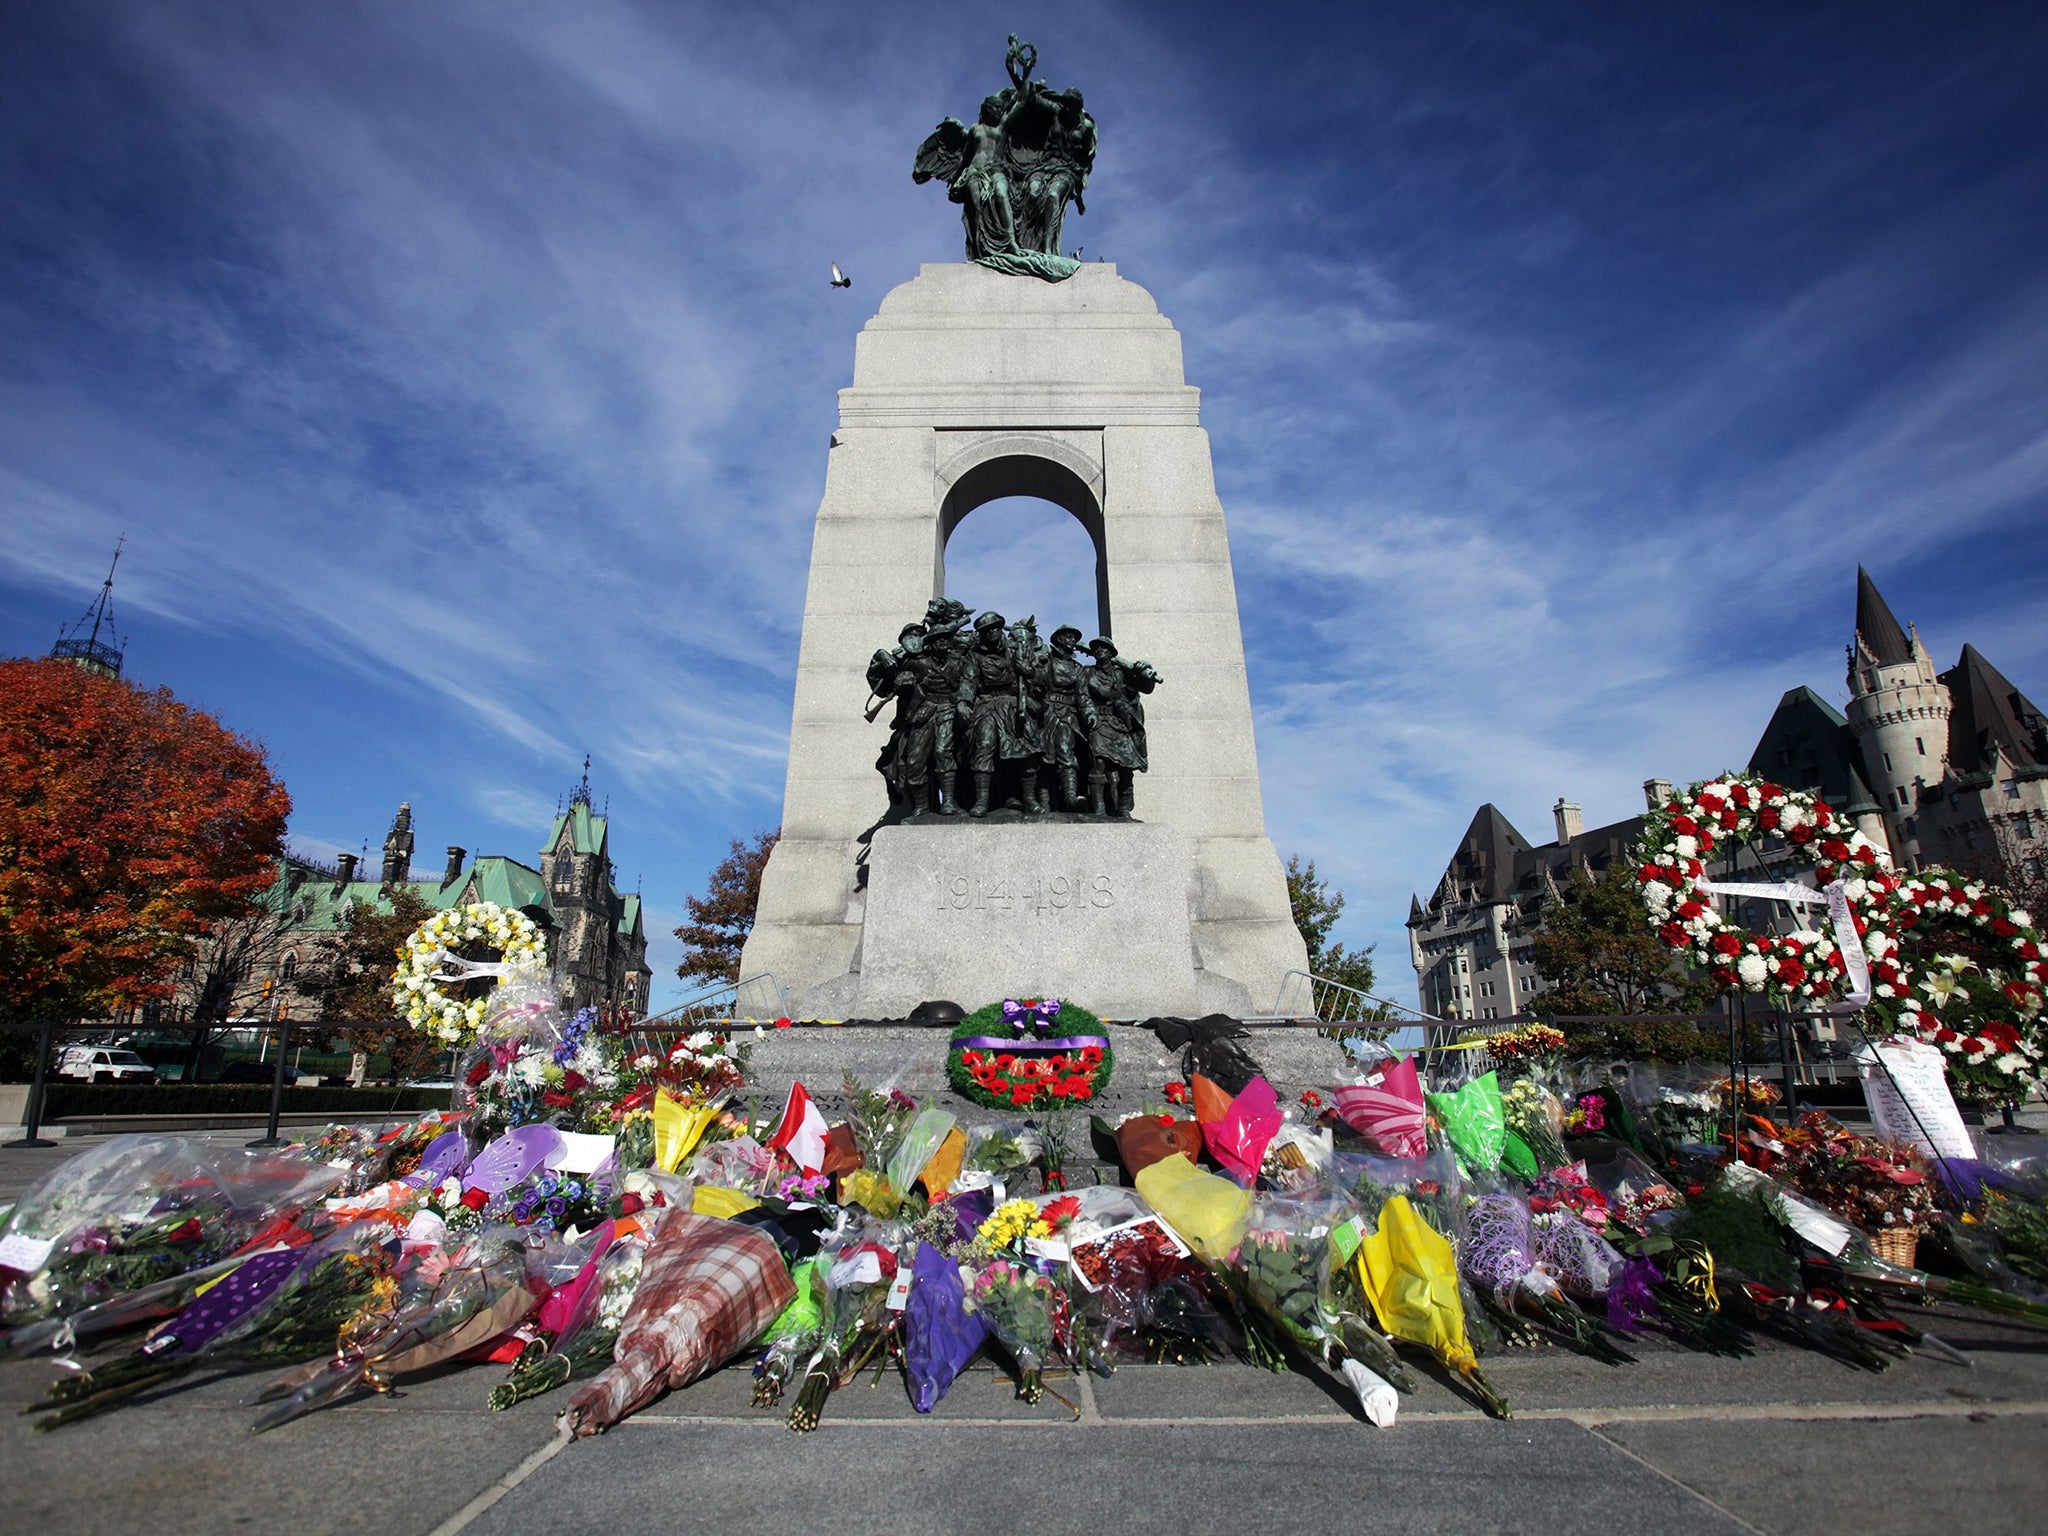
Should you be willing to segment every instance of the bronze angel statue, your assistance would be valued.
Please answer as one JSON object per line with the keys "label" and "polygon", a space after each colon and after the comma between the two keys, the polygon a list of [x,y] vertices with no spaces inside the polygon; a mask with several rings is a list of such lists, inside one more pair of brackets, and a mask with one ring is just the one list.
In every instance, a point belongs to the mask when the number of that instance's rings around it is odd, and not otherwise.
{"label": "bronze angel statue", "polygon": [[978,120],[971,126],[949,117],[919,146],[913,170],[914,183],[940,179],[948,186],[950,200],[961,205],[968,258],[1002,272],[1058,281],[1072,275],[1080,263],[1060,253],[1061,230],[1067,202],[1085,214],[1083,194],[1096,154],[1096,129],[1078,88],[1059,92],[1031,78],[1037,51],[1012,34],[1007,42],[1006,67],[1012,86],[983,100]]}

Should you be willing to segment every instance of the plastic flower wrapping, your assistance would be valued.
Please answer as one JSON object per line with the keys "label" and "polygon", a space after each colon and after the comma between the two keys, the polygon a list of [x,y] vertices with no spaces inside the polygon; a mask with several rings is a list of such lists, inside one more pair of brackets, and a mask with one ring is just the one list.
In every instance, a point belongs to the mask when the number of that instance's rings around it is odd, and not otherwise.
{"label": "plastic flower wrapping", "polygon": [[1425,1077],[1418,1058],[1330,1059],[1330,1081],[1279,1087],[1250,1060],[1257,1041],[1206,1023],[1182,1051],[1184,1078],[1087,1138],[1045,1105],[1020,1114],[848,1079],[830,1100],[776,1088],[782,1112],[742,1104],[748,1057],[721,1031],[627,1030],[600,1010],[568,1010],[541,977],[498,984],[466,1054],[459,1107],[390,1126],[311,1129],[280,1151],[250,1152],[174,1137],[119,1137],[67,1161],[24,1195],[0,1231],[0,1356],[64,1360],[31,1415],[60,1428],[230,1368],[263,1373],[255,1427],[269,1428],[455,1365],[485,1373],[476,1401],[496,1411],[555,1411],[572,1434],[593,1434],[717,1369],[750,1370],[757,1410],[807,1432],[853,1381],[895,1381],[915,1411],[930,1413],[983,1353],[1046,1411],[1080,1411],[1067,1376],[1132,1363],[1245,1362],[1322,1376],[1363,1421],[1393,1430],[1422,1360],[1486,1413],[1505,1417],[1506,1351],[1551,1345],[1619,1369],[1660,1340],[1741,1360],[1766,1336],[1869,1371],[1916,1351],[1946,1356],[1935,1319],[1959,1308],[2048,1323],[2048,1158],[2013,1140],[1993,1160],[1942,1158],[1785,1107],[1746,1074],[1604,1062],[1568,1067],[1543,1050],[1504,1084],[1491,1071],[1461,1082],[1465,1053]]}

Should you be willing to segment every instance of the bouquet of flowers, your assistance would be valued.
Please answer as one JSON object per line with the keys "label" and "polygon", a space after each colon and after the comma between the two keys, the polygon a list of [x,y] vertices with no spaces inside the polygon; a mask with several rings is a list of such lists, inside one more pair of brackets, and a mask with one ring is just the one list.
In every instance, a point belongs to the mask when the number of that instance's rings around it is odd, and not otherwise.
{"label": "bouquet of flowers", "polygon": [[334,1347],[338,1334],[353,1321],[379,1314],[397,1299],[398,1244],[372,1229],[357,1226],[302,1250],[278,1249],[250,1256],[159,1328],[135,1351],[55,1382],[32,1411],[47,1414],[35,1427],[46,1430],[87,1418],[202,1366],[290,1364],[324,1354]]}
{"label": "bouquet of flowers", "polygon": [[1505,1312],[1521,1315],[1598,1360],[1611,1364],[1625,1363],[1631,1358],[1606,1339],[1604,1328],[1569,1302],[1556,1276],[1542,1266],[1528,1207],[1519,1197],[1502,1192],[1480,1196],[1469,1210],[1461,1263],[1477,1288]]}
{"label": "bouquet of flowers", "polygon": [[956,1261],[931,1243],[919,1241],[913,1263],[914,1281],[905,1312],[904,1371],[915,1411],[929,1414],[956,1378],[986,1341],[989,1326],[981,1314],[969,1311],[961,1270]]}
{"label": "bouquet of flowers", "polygon": [[827,1396],[893,1338],[897,1315],[886,1306],[899,1263],[891,1248],[875,1241],[864,1241],[844,1250],[827,1273],[828,1316],[787,1420],[791,1431],[806,1432],[817,1429]]}
{"label": "bouquet of flowers", "polygon": [[1056,1347],[1055,1310],[1060,1301],[1051,1282],[1039,1273],[1004,1257],[986,1263],[973,1278],[972,1297],[975,1309],[1014,1360],[1018,1370],[1018,1396],[1028,1404],[1038,1404],[1044,1395],[1043,1372]]}
{"label": "bouquet of flowers", "polygon": [[1774,1128],[1773,1142],[1783,1153],[1763,1152],[1779,1179],[1867,1234],[1898,1228],[1916,1232],[1926,1227],[1935,1208],[1928,1160],[1915,1146],[1858,1135],[1819,1111],[1808,1111],[1793,1128]]}
{"label": "bouquet of flowers", "polygon": [[264,1433],[350,1394],[362,1383],[387,1393],[399,1377],[427,1370],[494,1341],[521,1323],[539,1305],[539,1287],[530,1279],[528,1251],[523,1241],[500,1239],[486,1232],[445,1262],[421,1267],[418,1277],[424,1286],[411,1301],[386,1311],[361,1311],[342,1325],[333,1357],[309,1370],[291,1373],[268,1385],[255,1400],[278,1402],[252,1425],[252,1433]]}
{"label": "bouquet of flowers", "polygon": [[814,1255],[790,1269],[795,1294],[764,1337],[765,1351],[755,1366],[756,1383],[752,1401],[754,1407],[775,1407],[788,1381],[816,1352],[822,1339],[828,1301],[826,1279],[831,1260],[823,1255]]}
{"label": "bouquet of flowers", "polygon": [[1507,1129],[1519,1138],[1534,1159],[1537,1174],[1563,1166],[1568,1160],[1561,1138],[1565,1117],[1559,1100],[1528,1075],[1516,1079],[1502,1096],[1502,1107]]}
{"label": "bouquet of flowers", "polygon": [[[1386,1339],[1342,1294],[1342,1272],[1350,1254],[1333,1254],[1331,1236],[1340,1210],[1320,1211],[1288,1200],[1261,1203],[1229,1274],[1241,1302],[1247,1304],[1247,1334],[1266,1324],[1277,1336],[1278,1343],[1341,1370],[1344,1360],[1352,1360],[1404,1393],[1416,1390],[1417,1382]],[[1267,1341],[1269,1363],[1279,1354]]]}
{"label": "bouquet of flowers", "polygon": [[1422,1218],[1406,1195],[1393,1195],[1380,1204],[1374,1227],[1362,1236],[1354,1261],[1357,1279],[1382,1325],[1393,1336],[1425,1347],[1465,1382],[1489,1416],[1509,1418],[1509,1407],[1482,1374],[1468,1334],[1465,1305],[1451,1242]]}
{"label": "bouquet of flowers", "polygon": [[542,1122],[582,1134],[614,1130],[614,1100],[624,1080],[617,1040],[601,1032],[598,1008],[586,1006],[564,1020],[550,1001],[500,1014],[469,1055],[461,1073],[472,1133],[487,1139],[513,1127]]}
{"label": "bouquet of flowers", "polygon": [[763,1332],[795,1297],[795,1288],[774,1241],[752,1227],[671,1208],[650,1237],[643,1274],[621,1321],[613,1365],[576,1393],[565,1414],[572,1435],[599,1433],[668,1388],[684,1386],[727,1361]]}
{"label": "bouquet of flowers", "polygon": [[1554,1026],[1537,1023],[1489,1035],[1482,1031],[1467,1032],[1459,1043],[1483,1043],[1490,1051],[1501,1074],[1513,1080],[1562,1061],[1566,1048],[1566,1037]]}
{"label": "bouquet of flowers", "polygon": [[487,1406],[500,1411],[600,1369],[612,1362],[620,1328],[644,1269],[645,1243],[633,1239],[600,1246],[572,1286],[548,1299],[537,1322],[539,1332],[514,1361],[508,1380],[492,1390]]}
{"label": "bouquet of flowers", "polygon": [[96,1303],[212,1264],[233,1252],[281,1212],[295,1213],[339,1185],[343,1174],[290,1152],[256,1152],[165,1136],[120,1136],[67,1161],[23,1195],[9,1215],[0,1236],[0,1319],[13,1326],[72,1313]]}

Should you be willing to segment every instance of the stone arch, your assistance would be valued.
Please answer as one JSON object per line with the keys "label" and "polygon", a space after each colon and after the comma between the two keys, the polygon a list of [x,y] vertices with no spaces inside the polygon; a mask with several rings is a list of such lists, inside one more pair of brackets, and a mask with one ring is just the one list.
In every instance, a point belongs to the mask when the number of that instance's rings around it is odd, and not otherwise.
{"label": "stone arch", "polygon": [[1099,467],[1068,445],[1055,439],[1016,437],[984,442],[958,455],[938,471],[942,490],[934,551],[933,596],[945,594],[945,551],[954,531],[969,514],[989,502],[1012,497],[1031,497],[1061,507],[1079,522],[1095,547],[1097,634],[1113,634],[1110,585]]}

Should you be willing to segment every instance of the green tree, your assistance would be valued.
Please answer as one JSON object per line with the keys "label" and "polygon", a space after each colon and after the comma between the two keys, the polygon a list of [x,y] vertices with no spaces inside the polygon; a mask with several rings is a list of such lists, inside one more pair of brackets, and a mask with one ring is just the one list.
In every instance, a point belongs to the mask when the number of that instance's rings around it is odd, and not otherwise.
{"label": "green tree", "polygon": [[1371,993],[1374,983],[1373,944],[1353,951],[1329,937],[1347,902],[1343,893],[1318,877],[1313,860],[1304,863],[1298,855],[1291,855],[1285,868],[1291,913],[1307,947],[1311,974],[1362,992]]}
{"label": "green tree", "polygon": [[687,911],[692,921],[673,930],[686,949],[677,971],[680,979],[730,983],[739,981],[742,949],[754,922],[763,868],[779,837],[779,829],[758,833],[751,842],[734,839],[727,857],[713,870],[706,895],[685,897]]}
{"label": "green tree", "polygon": [[1701,1013],[1719,993],[1712,981],[1687,974],[1651,928],[1626,869],[1613,878],[1596,879],[1582,867],[1574,867],[1532,945],[1533,964],[1551,985],[1530,1004],[1532,1013],[1551,1018],[1574,1015],[1604,1015],[1601,1024],[1565,1023],[1569,1050],[1591,1054],[1632,1054],[1667,1060],[1714,1054],[1714,1045],[1693,1025],[1632,1020],[1632,1016]]}
{"label": "green tree", "polygon": [[392,976],[407,939],[432,911],[409,886],[396,886],[382,902],[356,904],[332,945],[317,964],[303,968],[294,988],[319,1004],[321,1022],[340,1031],[350,1050],[389,1057],[394,1075],[402,1079],[433,1074],[443,1063],[447,1047],[413,1028],[399,1016],[392,999]]}

